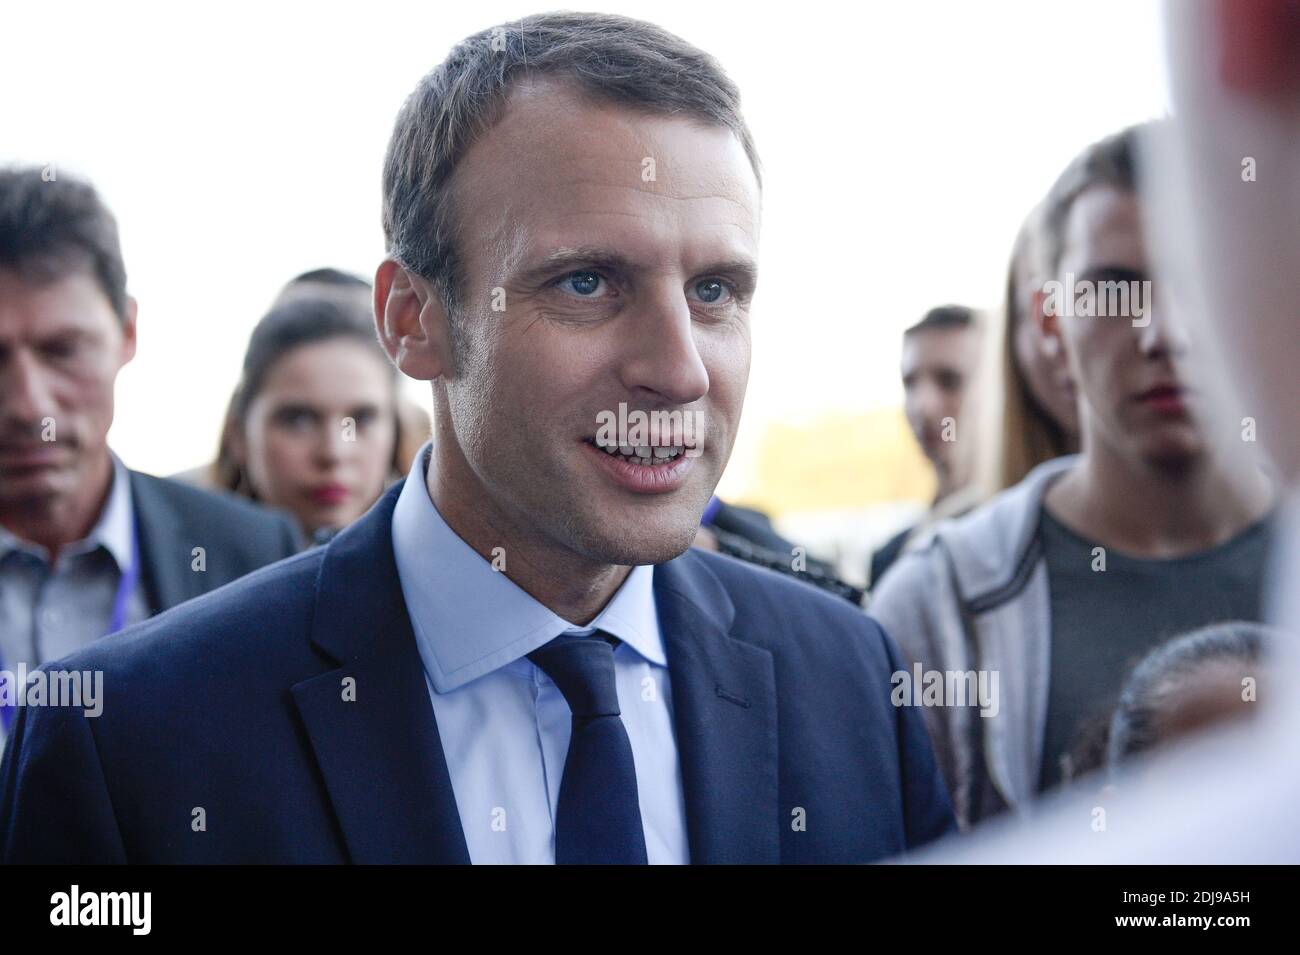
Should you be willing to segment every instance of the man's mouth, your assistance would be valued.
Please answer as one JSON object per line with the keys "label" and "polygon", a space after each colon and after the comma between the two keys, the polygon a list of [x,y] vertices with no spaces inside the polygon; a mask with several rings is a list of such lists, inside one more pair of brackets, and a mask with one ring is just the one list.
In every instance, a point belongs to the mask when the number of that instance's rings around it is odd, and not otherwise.
{"label": "man's mouth", "polygon": [[617,455],[622,457],[632,464],[651,467],[668,465],[686,453],[688,449],[685,445],[658,445],[600,444],[593,438],[586,438],[587,443],[611,456]]}
{"label": "man's mouth", "polygon": [[0,463],[9,468],[31,468],[51,465],[60,461],[66,453],[66,448],[53,443],[39,443],[30,445],[14,444],[0,444]]}
{"label": "man's mouth", "polygon": [[595,438],[585,438],[581,443],[589,449],[586,453],[595,467],[617,486],[632,493],[652,495],[670,493],[682,487],[696,462],[695,448],[682,445],[649,445],[599,444]]}
{"label": "man's mouth", "polygon": [[1184,412],[1187,406],[1187,391],[1177,385],[1167,384],[1151,388],[1137,395],[1136,401],[1163,413],[1176,414]]}

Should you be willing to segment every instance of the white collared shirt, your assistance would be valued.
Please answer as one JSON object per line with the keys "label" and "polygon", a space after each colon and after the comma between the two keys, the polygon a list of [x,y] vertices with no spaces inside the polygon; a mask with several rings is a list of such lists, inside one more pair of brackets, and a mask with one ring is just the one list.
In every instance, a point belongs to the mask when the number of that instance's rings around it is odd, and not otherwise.
{"label": "white collared shirt", "polygon": [[470,859],[474,863],[554,863],[554,820],[571,727],[571,711],[555,684],[525,656],[562,633],[600,629],[622,640],[614,653],[617,693],[636,768],[639,801],[649,863],[688,863],[684,797],[673,725],[669,676],[654,599],[652,566],[635,567],[599,616],[586,628],[566,622],[513,583],[505,573],[495,569],[448,527],[429,497],[425,481],[426,443],[406,479],[393,514],[392,537],[400,581],[420,653]]}

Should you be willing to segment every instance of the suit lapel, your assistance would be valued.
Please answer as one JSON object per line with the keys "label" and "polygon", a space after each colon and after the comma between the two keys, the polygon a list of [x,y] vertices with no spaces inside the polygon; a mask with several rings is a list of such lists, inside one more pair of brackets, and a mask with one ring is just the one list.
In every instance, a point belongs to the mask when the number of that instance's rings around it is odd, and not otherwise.
{"label": "suit lapel", "polygon": [[192,558],[184,529],[187,525],[184,515],[176,512],[165,498],[157,494],[148,476],[129,470],[133,515],[140,548],[141,576],[146,597],[152,608],[160,613],[202,593],[200,577],[189,570]]}
{"label": "suit lapel", "polygon": [[[434,715],[401,588],[391,544],[391,518],[401,483],[397,484],[364,517],[329,543],[319,575],[312,639],[339,667],[294,685],[292,690],[353,862],[404,862],[465,863],[470,861]],[[655,569],[655,595],[669,667],[675,728],[683,780],[691,860],[697,863],[779,863],[781,819],[778,795],[777,701],[772,655],[729,634],[735,608],[725,588],[698,556],[690,552]],[[354,678],[355,700],[345,700],[345,678]]]}
{"label": "suit lapel", "polygon": [[725,588],[697,554],[689,552],[655,570],[655,591],[661,629],[668,659],[674,720],[685,795],[689,847],[693,863],[779,863],[781,820],[778,789],[777,697],[771,652],[736,639],[730,633],[735,609]]}
{"label": "suit lapel", "polygon": [[328,544],[318,580],[311,640],[340,666],[295,685],[291,691],[303,721],[352,860],[357,863],[466,863],[470,861],[428,691],[401,589],[391,542],[391,514],[402,485],[400,481],[362,518]]}

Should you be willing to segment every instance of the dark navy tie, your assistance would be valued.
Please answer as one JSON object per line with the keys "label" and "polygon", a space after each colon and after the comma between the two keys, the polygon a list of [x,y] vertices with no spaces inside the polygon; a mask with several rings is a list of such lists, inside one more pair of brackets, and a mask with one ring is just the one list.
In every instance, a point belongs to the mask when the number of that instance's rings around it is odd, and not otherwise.
{"label": "dark navy tie", "polygon": [[556,864],[647,864],[647,858],[632,750],[620,713],[616,689],[612,639],[599,630],[589,635],[564,634],[529,654],[528,658],[554,681],[572,711],[571,737],[563,772],[556,815]]}

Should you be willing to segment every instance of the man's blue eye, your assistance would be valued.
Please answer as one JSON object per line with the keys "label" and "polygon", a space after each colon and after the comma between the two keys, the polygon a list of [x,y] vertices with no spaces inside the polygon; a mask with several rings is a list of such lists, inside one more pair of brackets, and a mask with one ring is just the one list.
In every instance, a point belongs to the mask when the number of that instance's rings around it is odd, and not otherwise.
{"label": "man's blue eye", "polygon": [[576,272],[566,277],[566,282],[571,290],[582,296],[590,296],[600,288],[601,276],[594,272]]}
{"label": "man's blue eye", "polygon": [[696,291],[701,301],[710,304],[718,302],[723,296],[727,290],[725,285],[721,281],[714,279],[697,282]]}

